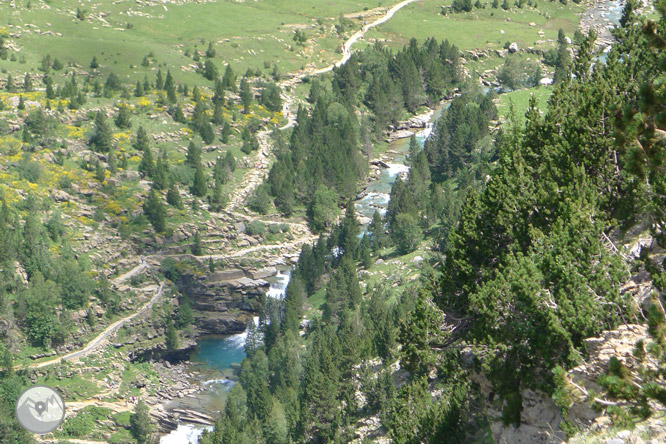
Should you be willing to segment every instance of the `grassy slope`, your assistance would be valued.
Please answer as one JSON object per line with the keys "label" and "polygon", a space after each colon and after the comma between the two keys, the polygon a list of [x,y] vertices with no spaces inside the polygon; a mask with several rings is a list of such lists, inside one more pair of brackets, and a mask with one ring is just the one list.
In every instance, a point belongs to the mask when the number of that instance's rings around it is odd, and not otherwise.
{"label": "grassy slope", "polygon": [[[196,47],[202,51],[206,49],[208,41],[216,41],[218,63],[230,63],[242,74],[247,68],[264,69],[264,62],[277,63],[282,72],[294,70],[312,61],[320,66],[334,58],[339,39],[332,29],[339,15],[390,4],[389,0],[344,0],[313,3],[305,0],[285,0],[250,2],[221,2],[172,4],[117,2],[105,0],[92,3],[67,0],[55,0],[48,2],[32,0],[30,9],[26,8],[27,1],[17,2],[17,9],[4,2],[0,6],[0,27],[5,26],[9,34],[22,33],[20,38],[11,40],[19,46],[28,64],[20,66],[8,61],[0,61],[0,68],[18,72],[33,70],[45,54],[50,54],[65,63],[73,62],[85,67],[95,55],[105,70],[112,70],[126,79],[142,79],[144,74],[150,70],[140,66],[144,56],[152,51],[156,56],[157,64],[173,69],[191,64],[192,60],[184,56],[184,50]],[[315,42],[311,40],[308,44],[315,46],[306,50],[297,47],[291,52],[293,24],[307,25],[306,34],[310,37],[322,37]],[[79,21],[75,16],[77,7],[88,11],[86,21]],[[199,81],[200,77],[193,73],[183,72],[183,81]],[[43,33],[49,31],[63,35],[57,36],[38,34],[35,29]],[[319,29],[316,19],[323,19],[324,34]],[[127,22],[134,26],[126,30]]]}
{"label": "grassy slope", "polygon": [[[584,10],[584,6],[570,3],[566,7],[558,2],[539,0],[537,9],[525,6],[522,10],[514,6],[508,11],[490,8],[490,0],[481,1],[488,4],[485,9],[474,9],[468,13],[449,13],[448,17],[441,14],[441,5],[451,5],[452,0],[439,1],[433,0],[411,3],[390,21],[367,34],[366,40],[389,39],[389,46],[400,47],[407,43],[412,36],[420,40],[433,36],[441,40],[447,39],[462,50],[475,49],[501,49],[506,41],[518,42],[519,47],[537,46],[534,42],[541,40],[556,40],[558,31],[561,27],[567,34],[572,34],[578,25],[580,13]],[[539,36],[538,30],[544,30],[544,37]],[[530,26],[533,21],[537,26]]]}

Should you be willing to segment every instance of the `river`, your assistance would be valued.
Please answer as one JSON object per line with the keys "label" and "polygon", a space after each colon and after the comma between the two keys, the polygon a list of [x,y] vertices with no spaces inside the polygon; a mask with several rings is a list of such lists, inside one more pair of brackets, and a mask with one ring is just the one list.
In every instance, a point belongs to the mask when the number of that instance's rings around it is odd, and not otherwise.
{"label": "river", "polygon": [[[222,410],[224,404],[225,394],[236,382],[237,368],[245,357],[245,345],[248,334],[248,328],[242,333],[229,336],[209,336],[200,338],[195,349],[190,358],[203,376],[201,384],[208,389],[194,398],[173,400],[166,408],[180,407],[199,409],[209,412]],[[212,430],[213,426],[207,426],[185,423],[180,423],[178,428],[160,439],[160,444],[196,444],[204,430]],[[277,275],[267,279],[271,284],[266,294],[268,298],[283,299],[291,274],[289,269],[278,270]],[[255,316],[254,321],[255,325],[259,323],[259,318]]]}

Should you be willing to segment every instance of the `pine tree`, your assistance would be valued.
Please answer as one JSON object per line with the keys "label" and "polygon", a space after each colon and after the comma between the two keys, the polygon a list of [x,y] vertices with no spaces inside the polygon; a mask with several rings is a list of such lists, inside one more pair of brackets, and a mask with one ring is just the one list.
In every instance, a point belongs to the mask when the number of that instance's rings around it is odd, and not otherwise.
{"label": "pine tree", "polygon": [[167,96],[169,103],[176,103],[177,100],[175,83],[168,69],[165,82],[164,89],[166,90]]}
{"label": "pine tree", "polygon": [[143,211],[146,216],[152,225],[155,231],[159,233],[164,231],[166,227],[166,211],[159,195],[152,187],[143,205]]}
{"label": "pine tree", "polygon": [[136,406],[133,413],[130,416],[130,431],[132,435],[137,442],[137,444],[150,444],[153,427],[147,405],[141,399]]}
{"label": "pine tree", "polygon": [[208,145],[212,144],[215,140],[215,134],[213,129],[210,123],[209,122],[205,122],[202,126],[200,131],[200,135],[202,139],[203,142]]}
{"label": "pine tree", "polygon": [[179,344],[178,334],[176,330],[170,317],[167,320],[167,324],[165,334],[165,344],[167,351],[172,351],[178,348]]}
{"label": "pine tree", "polygon": [[144,89],[140,81],[137,80],[136,85],[134,92],[134,96],[137,97],[141,97],[145,95]]}
{"label": "pine tree", "polygon": [[158,90],[163,90],[164,88],[164,83],[161,70],[158,70],[157,75],[156,73],[155,89]]}
{"label": "pine tree", "polygon": [[135,140],[134,144],[134,148],[139,151],[145,151],[149,146],[149,139],[147,133],[143,127],[144,126],[140,126],[137,131]]}
{"label": "pine tree", "polygon": [[368,269],[372,264],[372,258],[371,253],[372,249],[369,236],[366,234],[364,234],[361,240],[360,245],[360,252],[359,257],[362,264],[364,268]]}
{"label": "pine tree", "polygon": [[97,152],[106,153],[111,149],[112,139],[111,131],[108,124],[106,114],[101,110],[97,112],[95,119],[95,133],[91,140],[91,143]]}
{"label": "pine tree", "polygon": [[105,171],[99,159],[96,163],[95,172],[95,177],[98,182],[102,183],[105,179]]}
{"label": "pine tree", "polygon": [[418,296],[415,307],[406,320],[400,324],[399,333],[399,341],[403,346],[401,353],[401,362],[404,362],[404,368],[416,375],[426,375],[435,365],[437,361],[437,355],[430,346],[443,343],[443,334],[441,330],[443,319],[441,313],[435,306],[430,296],[423,289]]}
{"label": "pine tree", "polygon": [[143,155],[140,163],[138,167],[138,171],[145,177],[153,178],[155,171],[155,163],[153,157],[152,151],[150,147],[146,147],[143,152]]}
{"label": "pine tree", "polygon": [[384,223],[381,216],[377,210],[375,210],[372,220],[368,228],[368,233],[370,233],[370,237],[372,245],[373,250],[377,251],[384,246],[385,240],[385,228]]}
{"label": "pine tree", "polygon": [[215,49],[214,49],[212,41],[210,41],[207,49],[205,55],[207,58],[211,58],[215,57],[216,53]]}
{"label": "pine tree", "polygon": [[222,128],[221,135],[221,141],[226,144],[229,142],[229,138],[231,134],[232,129],[230,124],[228,123],[230,122],[225,121]]}
{"label": "pine tree", "polygon": [[201,197],[205,196],[207,192],[207,181],[202,166],[198,165],[195,172],[193,184],[190,190],[193,196]]}
{"label": "pine tree", "polygon": [[224,75],[222,81],[222,87],[233,92],[237,92],[236,81],[236,76],[231,67],[229,63],[226,67]]}
{"label": "pine tree", "polygon": [[173,119],[175,122],[182,123],[187,123],[187,120],[180,105],[181,104],[177,104],[175,110],[173,114]]}
{"label": "pine tree", "polygon": [[168,183],[168,160],[166,151],[162,150],[157,160],[154,171],[152,187],[158,190],[163,190],[167,187]]}
{"label": "pine tree", "polygon": [[422,236],[421,230],[416,219],[412,214],[406,213],[399,213],[396,217],[391,229],[391,236],[400,254],[407,254],[413,251],[418,245],[421,240]]}
{"label": "pine tree", "polygon": [[219,73],[215,64],[213,60],[211,59],[206,59],[204,63],[204,67],[203,76],[207,79],[212,81],[216,79],[219,75]]}
{"label": "pine tree", "polygon": [[118,113],[114,120],[116,127],[123,129],[127,129],[131,127],[131,122],[130,118],[131,114],[130,108],[126,104],[122,104],[119,106]]}
{"label": "pine tree", "polygon": [[188,147],[186,160],[189,165],[194,168],[198,167],[201,163],[201,148],[191,139]]}
{"label": "pine tree", "polygon": [[555,69],[554,78],[554,83],[560,83],[568,80],[570,76],[571,57],[568,49],[563,30],[560,28],[558,35],[558,52]]}
{"label": "pine tree", "polygon": [[30,73],[26,73],[24,79],[24,86],[23,84],[24,91],[29,92],[33,91],[33,85]]}
{"label": "pine tree", "polygon": [[5,345],[1,358],[3,374],[6,377],[10,376],[13,372],[13,358],[10,350]]}
{"label": "pine tree", "polygon": [[181,197],[177,186],[175,182],[172,182],[168,190],[166,195],[167,203],[172,206],[178,209],[182,209],[183,205]]}
{"label": "pine tree", "polygon": [[282,100],[280,95],[281,91],[279,87],[274,82],[270,82],[262,89],[261,96],[261,102],[269,111],[278,112],[282,110]]}
{"label": "pine tree", "polygon": [[206,106],[203,100],[196,101],[195,107],[193,113],[191,117],[191,125],[194,129],[198,131],[202,131],[205,125],[208,121],[208,118],[206,114]]}
{"label": "pine tree", "polygon": [[193,244],[191,250],[193,255],[197,256],[201,256],[204,253],[200,235],[199,231],[197,231],[194,236],[193,240]]}
{"label": "pine tree", "polygon": [[356,217],[355,206],[352,201],[348,201],[345,213],[345,216],[342,222],[339,237],[338,244],[345,255],[350,257],[355,260],[359,259],[359,240],[358,236],[360,232],[359,222]]}
{"label": "pine tree", "polygon": [[11,74],[8,74],[5,86],[6,91],[10,92],[14,92],[15,90],[15,88],[13,78]]}
{"label": "pine tree", "polygon": [[241,100],[243,107],[243,113],[245,114],[249,113],[249,109],[251,104],[252,98],[252,92],[249,84],[246,78],[242,77],[240,85],[240,92]]}
{"label": "pine tree", "polygon": [[214,124],[219,126],[224,125],[225,121],[223,114],[222,108],[222,104],[220,102],[216,102],[215,104],[213,116],[212,120]]}

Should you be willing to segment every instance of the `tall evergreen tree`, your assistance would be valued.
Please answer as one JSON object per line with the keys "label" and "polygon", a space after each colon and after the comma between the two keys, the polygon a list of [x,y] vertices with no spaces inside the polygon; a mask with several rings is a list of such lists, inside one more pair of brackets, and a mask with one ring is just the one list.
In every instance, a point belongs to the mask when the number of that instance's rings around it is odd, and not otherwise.
{"label": "tall evergreen tree", "polygon": [[130,432],[138,444],[150,444],[153,427],[148,407],[141,399],[137,404],[133,412],[130,416]]}

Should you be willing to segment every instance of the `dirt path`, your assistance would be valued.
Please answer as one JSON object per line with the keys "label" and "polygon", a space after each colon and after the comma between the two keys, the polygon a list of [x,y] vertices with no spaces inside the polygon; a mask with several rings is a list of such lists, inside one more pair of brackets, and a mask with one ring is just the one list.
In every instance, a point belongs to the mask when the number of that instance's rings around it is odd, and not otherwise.
{"label": "dirt path", "polygon": [[145,269],[149,267],[142,257],[140,264],[135,267],[127,272],[113,279],[112,278],[112,282],[117,283],[121,283],[140,273]]}
{"label": "dirt path", "polygon": [[[122,326],[151,308],[156,301],[162,296],[163,292],[164,283],[161,282],[158,290],[155,295],[138,310],[131,314],[114,322],[105,329],[84,347],[76,351],[46,361],[30,364],[27,368],[40,368],[59,363],[63,361],[79,358],[89,355],[103,344],[113,334]],[[17,370],[23,367],[17,366]]]}
{"label": "dirt path", "polygon": [[365,25],[348,39],[343,46],[343,57],[337,62],[329,66],[312,72],[306,75],[319,75],[331,71],[335,68],[347,62],[352,55],[351,48],[356,43],[362,38],[369,29],[376,27],[390,20],[396,12],[409,4],[420,0],[405,0],[390,8],[385,15],[372,22]]}
{"label": "dirt path", "polygon": [[[301,82],[304,77],[323,74],[331,71],[336,67],[340,66],[348,61],[352,54],[352,48],[365,34],[370,29],[376,27],[390,20],[396,12],[409,4],[420,0],[405,0],[390,8],[385,15],[372,22],[365,25],[344,43],[342,57],[336,62],[326,67],[316,70],[300,72],[296,75],[279,83],[282,90],[283,108],[282,113],[289,121],[278,130],[284,130],[293,126],[296,121],[296,111],[293,106],[296,102],[293,96],[285,92],[289,88]],[[269,139],[270,131],[266,130],[257,133],[257,138],[260,146],[257,154],[254,159],[255,167],[246,173],[243,182],[245,186],[241,189],[233,193],[225,209],[228,211],[232,211],[244,204],[254,189],[263,182],[269,171],[269,157],[271,153]]]}

